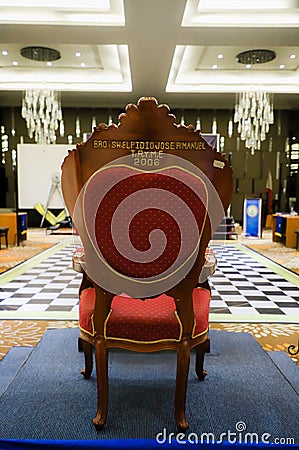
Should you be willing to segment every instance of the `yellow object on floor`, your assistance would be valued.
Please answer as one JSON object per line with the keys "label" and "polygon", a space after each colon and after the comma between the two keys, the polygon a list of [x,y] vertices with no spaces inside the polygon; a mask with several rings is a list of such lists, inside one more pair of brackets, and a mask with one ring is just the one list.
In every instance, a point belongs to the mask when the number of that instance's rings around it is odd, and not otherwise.
{"label": "yellow object on floor", "polygon": [[[51,212],[48,210],[46,213],[45,217],[48,222],[52,225],[55,225],[66,218],[66,212],[67,211],[63,210],[56,216]],[[44,205],[40,203],[36,203],[34,206],[35,209],[43,216],[45,212],[45,207]]]}

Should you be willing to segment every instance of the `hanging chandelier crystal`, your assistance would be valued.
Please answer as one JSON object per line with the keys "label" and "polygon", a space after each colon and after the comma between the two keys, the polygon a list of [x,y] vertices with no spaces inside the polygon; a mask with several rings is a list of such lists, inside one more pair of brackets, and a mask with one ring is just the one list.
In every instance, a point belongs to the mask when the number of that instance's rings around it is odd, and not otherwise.
{"label": "hanging chandelier crystal", "polygon": [[269,131],[270,125],[274,123],[273,102],[273,96],[264,91],[252,91],[248,92],[243,92],[237,95],[237,99],[234,116],[234,122],[238,124],[238,132],[240,135],[241,140],[245,141],[245,147],[250,148],[252,152],[261,149],[261,142],[266,139],[266,135]]}
{"label": "hanging chandelier crystal", "polygon": [[22,117],[25,119],[28,131],[29,137],[34,139],[37,144],[52,144],[56,142],[56,132],[58,129],[62,120],[61,102],[58,93],[52,90],[46,89],[28,89],[24,94],[22,102]]}
{"label": "hanging chandelier crystal", "polygon": [[[273,100],[273,95],[258,87],[247,92],[242,92],[236,95],[236,101],[234,117],[234,122],[238,124],[238,130],[241,140],[245,141],[245,147],[251,149],[251,153],[254,154],[254,150],[261,150],[261,143],[266,139],[266,135],[269,131],[270,125],[274,123]],[[268,50],[250,50],[238,54],[236,58],[239,63],[245,64],[248,69],[255,64],[263,64],[272,61],[276,56],[275,52]]]}
{"label": "hanging chandelier crystal", "polygon": [[[56,142],[56,132],[59,127],[60,135],[64,135],[64,126],[61,107],[60,94],[50,89],[41,88],[29,89],[24,92],[22,102],[22,109],[21,113],[26,122],[28,130],[29,137],[34,139],[37,144],[51,144]],[[21,56],[36,63],[57,61],[62,57],[58,50],[52,48],[39,46],[27,46],[20,50]]]}

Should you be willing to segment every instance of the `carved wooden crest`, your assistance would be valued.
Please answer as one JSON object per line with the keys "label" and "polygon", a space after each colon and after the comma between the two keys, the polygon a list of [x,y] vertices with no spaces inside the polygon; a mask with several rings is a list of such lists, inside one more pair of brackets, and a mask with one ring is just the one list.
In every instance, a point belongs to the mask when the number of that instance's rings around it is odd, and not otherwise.
{"label": "carved wooden crest", "polygon": [[[227,194],[232,191],[231,167],[225,157],[212,148],[202,137],[199,130],[195,130],[192,125],[186,126],[175,123],[176,119],[166,104],[159,105],[156,99],[152,97],[142,97],[136,105],[132,103],[128,104],[124,113],[119,116],[119,124],[101,124],[95,128],[90,138],[85,142],[77,145],[76,149],[70,152],[63,165],[62,185],[67,206],[71,215],[74,205],[74,190],[79,193],[84,184],[95,171],[114,160],[130,154],[133,166],[142,170],[158,169],[162,160],[168,155],[173,155],[184,159],[197,167],[208,176],[218,192],[223,192],[224,196],[230,198]],[[63,170],[67,164],[68,170]]]}

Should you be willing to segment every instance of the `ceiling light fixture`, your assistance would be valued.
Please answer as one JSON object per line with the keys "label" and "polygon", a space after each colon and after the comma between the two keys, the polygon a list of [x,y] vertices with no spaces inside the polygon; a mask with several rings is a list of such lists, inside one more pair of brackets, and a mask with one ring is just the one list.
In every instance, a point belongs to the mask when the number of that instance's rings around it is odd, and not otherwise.
{"label": "ceiling light fixture", "polygon": [[[59,93],[47,88],[41,88],[39,89],[30,89],[24,92],[22,103],[22,109],[21,113],[26,122],[28,130],[29,137],[34,139],[37,144],[52,144],[56,142],[56,132],[60,126],[60,133],[64,129],[62,115],[60,96]],[[52,61],[56,61],[62,57],[58,50],[46,47],[35,46],[21,48],[20,53],[24,58],[39,62],[46,62],[48,66],[52,65]]]}
{"label": "ceiling light fixture", "polygon": [[275,59],[276,58],[276,54],[274,51],[270,50],[261,49],[257,49],[255,50],[250,50],[239,53],[236,57],[237,61],[238,62],[242,64],[263,64],[271,61]]}
{"label": "ceiling light fixture", "polygon": [[56,132],[60,125],[61,127],[62,118],[61,101],[58,93],[48,89],[30,89],[25,92],[22,101],[22,109],[21,113],[23,118],[25,119],[28,131],[29,137],[34,139],[37,144],[52,144],[56,142]]}
{"label": "ceiling light fixture", "polygon": [[55,61],[61,58],[61,55],[59,51],[55,49],[46,47],[36,46],[29,46],[21,49],[20,52],[21,56],[22,56],[33,61],[40,61],[44,62]]}
{"label": "ceiling light fixture", "polygon": [[[254,150],[261,150],[261,142],[264,141],[269,130],[270,125],[274,123],[273,102],[273,96],[258,86],[249,91],[237,94],[234,117],[234,122],[238,124],[238,130],[241,140],[245,141],[245,147],[251,149],[251,154],[254,154]],[[259,50],[251,50],[240,53],[236,56],[237,61],[242,64],[247,65],[263,64],[272,61],[276,56],[275,52],[271,50],[257,49]]]}

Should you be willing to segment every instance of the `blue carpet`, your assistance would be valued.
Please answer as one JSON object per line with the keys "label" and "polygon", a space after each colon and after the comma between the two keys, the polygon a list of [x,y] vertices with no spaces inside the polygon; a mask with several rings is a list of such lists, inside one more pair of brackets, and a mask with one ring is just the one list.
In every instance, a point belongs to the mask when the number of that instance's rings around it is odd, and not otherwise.
{"label": "blue carpet", "polygon": [[268,353],[269,355],[278,368],[283,374],[294,389],[299,396],[299,386],[298,367],[284,351],[272,351]]}
{"label": "blue carpet", "polygon": [[[135,439],[154,439],[160,432],[160,440],[172,433],[176,433],[173,415],[173,398],[175,378],[175,354],[170,352],[154,354],[138,354],[122,351],[113,351],[110,355],[110,387],[109,412],[106,427],[98,434],[94,429],[91,421],[95,414],[97,401],[95,375],[89,380],[84,380],[80,373],[83,363],[83,355],[77,352],[78,329],[48,330],[15,376],[14,382],[10,384],[0,398],[0,439],[51,439],[72,440]],[[276,438],[292,438],[299,444],[298,416],[299,396],[283,373],[283,362],[279,369],[250,334],[211,330],[212,353],[206,357],[207,378],[201,383],[197,380],[194,370],[194,353],[191,361],[186,410],[190,428],[186,434],[195,433],[200,439],[204,433],[212,433],[217,440],[227,440],[229,434],[242,443],[246,433],[254,433],[260,438],[267,433],[266,439],[271,443]],[[4,375],[0,364],[0,378]]]}
{"label": "blue carpet", "polygon": [[1,373],[0,382],[0,397],[5,391],[9,385],[14,379],[18,372],[26,361],[29,356],[33,350],[31,347],[13,347],[4,357],[0,362],[0,375]]}

